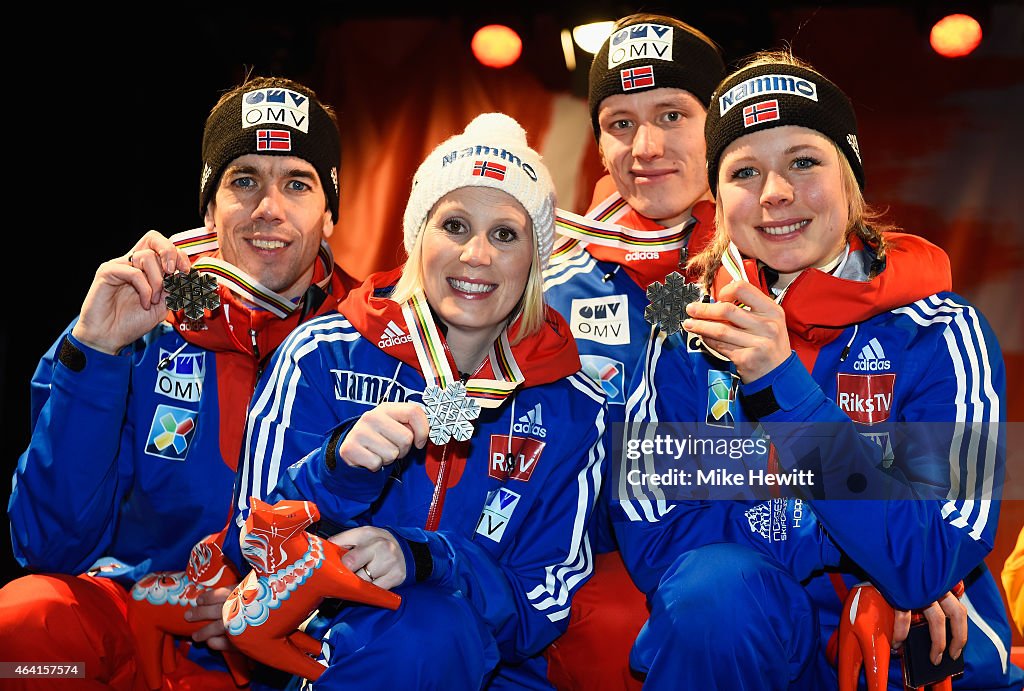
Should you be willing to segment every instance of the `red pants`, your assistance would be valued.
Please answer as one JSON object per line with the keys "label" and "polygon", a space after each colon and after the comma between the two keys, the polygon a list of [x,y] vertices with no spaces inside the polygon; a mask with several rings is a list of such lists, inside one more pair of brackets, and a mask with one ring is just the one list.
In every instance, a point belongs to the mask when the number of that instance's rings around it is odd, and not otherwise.
{"label": "red pants", "polygon": [[560,691],[591,691],[640,690],[643,680],[629,669],[629,655],[634,641],[649,616],[645,597],[634,585],[625,568],[619,551],[596,555],[593,577],[574,595],[567,632],[550,645],[546,653],[549,681]]}
{"label": "red pants", "polygon": [[[112,580],[87,576],[49,575],[31,575],[12,581],[0,590],[0,661],[32,663],[83,663],[87,679],[5,679],[2,683],[4,689],[34,691],[45,689],[111,689],[129,691],[145,691],[145,684],[136,669],[134,643],[127,619],[128,592]],[[219,691],[238,691],[230,675],[224,672],[206,670],[185,657],[187,646],[178,645],[175,669],[164,677],[163,691],[187,691],[193,689],[209,689]]]}

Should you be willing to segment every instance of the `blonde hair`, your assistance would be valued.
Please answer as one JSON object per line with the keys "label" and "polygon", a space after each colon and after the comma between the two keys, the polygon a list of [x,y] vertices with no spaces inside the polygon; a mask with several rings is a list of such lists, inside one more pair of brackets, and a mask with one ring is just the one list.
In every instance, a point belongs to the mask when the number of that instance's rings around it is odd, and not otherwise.
{"label": "blonde hair", "polygon": [[[740,67],[731,74],[750,68],[762,65],[775,65],[780,64],[798,67],[814,72],[824,78],[825,76],[809,63],[797,57],[788,49],[777,49],[773,50],[764,50],[756,52],[747,58]],[[733,75],[729,75],[723,81],[727,80]]]}
{"label": "blonde hair", "polygon": [[[899,230],[895,225],[882,221],[884,212],[869,206],[864,198],[859,184],[846,155],[834,141],[830,140],[838,156],[843,193],[847,201],[848,223],[844,236],[848,240],[850,236],[855,234],[874,250],[877,260],[872,267],[872,277],[881,270],[887,247],[884,233]],[[705,290],[709,291],[715,274],[721,265],[722,257],[731,241],[724,226],[724,212],[720,193],[716,201],[715,233],[711,242],[704,250],[687,261],[688,270],[696,272]],[[784,64],[803,68],[820,75],[816,69],[787,50],[770,50],[757,52],[739,70],[762,65]],[[723,83],[733,76],[735,72],[724,79]]]}
{"label": "blonde hair", "polygon": [[[520,326],[512,345],[540,331],[545,321],[545,305],[541,264],[537,243],[534,238],[530,270],[523,293],[516,306],[507,317],[509,325],[521,313]],[[418,233],[400,276],[394,287],[390,299],[400,304],[410,299],[412,295],[424,288],[425,284],[422,263],[422,249],[426,220]],[[526,230],[533,239],[532,219],[529,219],[530,226]]]}

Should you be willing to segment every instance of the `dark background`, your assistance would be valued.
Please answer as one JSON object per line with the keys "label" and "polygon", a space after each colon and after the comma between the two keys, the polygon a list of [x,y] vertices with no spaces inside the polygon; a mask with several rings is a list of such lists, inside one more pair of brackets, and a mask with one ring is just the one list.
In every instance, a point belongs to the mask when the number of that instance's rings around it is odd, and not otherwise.
{"label": "dark background", "polygon": [[[8,184],[4,198],[9,236],[16,239],[4,254],[6,318],[0,321],[0,430],[0,474],[8,481],[29,437],[29,380],[38,359],[77,312],[98,263],[123,253],[150,227],[170,234],[199,224],[197,193],[203,120],[221,92],[240,82],[247,71],[292,77],[317,89],[329,77],[322,62],[324,34],[347,20],[387,18],[387,12],[322,4],[274,6],[256,4],[242,6],[140,9],[113,17],[82,9],[44,11],[29,7],[30,19],[8,25],[8,32],[27,46],[7,56],[8,89],[6,125]],[[797,53],[823,69],[822,56],[840,67],[847,52],[887,51],[872,30],[851,34],[833,22],[825,36],[816,24],[825,7],[887,17],[899,12],[907,29],[900,40],[926,56],[928,28],[935,19],[952,9],[968,9],[991,31],[990,17],[1010,18],[1012,26],[999,29],[1024,46],[1024,9],[1014,3],[828,3],[714,3],[716,8],[680,3],[508,3],[516,12],[491,12],[480,3],[445,3],[445,8],[426,8],[394,17],[440,19],[460,26],[468,53],[471,34],[482,24],[498,21],[518,29],[524,40],[523,64],[549,89],[585,96],[586,62],[569,74],[563,64],[556,28],[595,19],[612,19],[640,10],[674,15],[696,26],[719,42],[730,62],[758,49],[792,43]],[[912,66],[895,63],[887,70],[846,68],[839,83],[849,89],[853,77],[895,85],[910,98],[943,76],[922,79],[919,69],[941,62],[931,56]],[[22,573],[11,558],[6,521],[0,521],[0,583]],[[1019,87],[993,116],[1023,122]],[[1022,145],[1018,136],[1006,143],[1018,168],[994,173],[1015,178],[1019,194]],[[348,105],[335,103],[343,123]],[[1020,196],[1004,202],[1020,207]],[[876,103],[878,109],[901,105]]]}

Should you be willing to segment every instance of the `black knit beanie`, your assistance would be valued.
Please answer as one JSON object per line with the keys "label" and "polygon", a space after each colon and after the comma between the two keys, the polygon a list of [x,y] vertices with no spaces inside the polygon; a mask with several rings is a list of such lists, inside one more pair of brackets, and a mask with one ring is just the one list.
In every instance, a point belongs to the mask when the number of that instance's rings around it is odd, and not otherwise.
{"label": "black knit beanie", "polygon": [[599,137],[598,111],[602,101],[612,95],[640,92],[658,88],[678,88],[689,92],[706,107],[713,89],[725,75],[725,65],[718,50],[696,35],[672,24],[651,23],[640,18],[618,29],[606,40],[592,62],[589,77],[589,105],[595,137]]}
{"label": "black knit beanie", "polygon": [[866,182],[859,147],[855,114],[848,98],[835,84],[816,72],[799,66],[777,63],[742,68],[728,77],[714,92],[705,125],[708,179],[712,194],[717,194],[718,171],[721,154],[731,142],[747,134],[780,126],[795,125],[815,130],[832,140],[846,156],[862,191]]}
{"label": "black knit beanie", "polygon": [[202,146],[203,167],[200,183],[200,213],[205,214],[208,203],[214,195],[225,167],[236,158],[248,154],[294,156],[308,161],[317,172],[334,222],[338,222],[339,208],[338,175],[341,155],[338,129],[328,113],[316,99],[288,88],[271,86],[238,93],[217,107],[207,119]]}

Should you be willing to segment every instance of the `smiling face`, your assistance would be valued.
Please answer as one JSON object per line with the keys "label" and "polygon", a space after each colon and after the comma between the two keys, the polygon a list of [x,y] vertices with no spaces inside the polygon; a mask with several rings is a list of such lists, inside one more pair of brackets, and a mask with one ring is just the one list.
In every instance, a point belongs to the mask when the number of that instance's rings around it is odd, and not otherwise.
{"label": "smiling face", "polygon": [[844,249],[849,221],[849,203],[844,191],[840,155],[833,142],[814,130],[797,126],[781,126],[742,136],[731,143],[724,151],[720,162],[718,184],[718,201],[725,231],[743,255],[758,259],[784,275],[826,265]]}
{"label": "smiling face", "polygon": [[598,111],[599,143],[603,163],[614,181],[619,192],[631,207],[643,215],[666,226],[676,225],[688,218],[688,212],[699,199],[710,197],[706,171],[704,129],[706,110],[691,93],[676,88],[659,88],[634,94],[618,94],[604,98]]}
{"label": "smiling face", "polygon": [[248,154],[233,160],[224,170],[213,198],[207,207],[205,222],[207,228],[217,233],[223,259],[249,274],[267,288],[288,298],[297,298],[307,290],[312,279],[314,262],[322,239],[333,233],[333,223],[317,173],[310,163],[297,157]]}
{"label": "smiling face", "polygon": [[526,212],[516,199],[502,191],[484,187],[463,187],[440,198],[429,215],[422,236],[421,261],[425,295],[431,307],[448,327],[447,342],[461,340],[478,347],[492,343],[523,295],[534,256],[534,242],[532,224]]}

